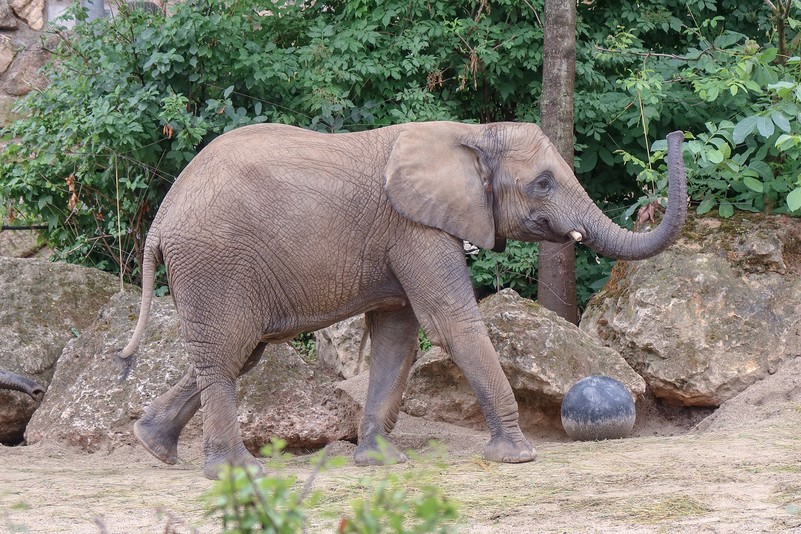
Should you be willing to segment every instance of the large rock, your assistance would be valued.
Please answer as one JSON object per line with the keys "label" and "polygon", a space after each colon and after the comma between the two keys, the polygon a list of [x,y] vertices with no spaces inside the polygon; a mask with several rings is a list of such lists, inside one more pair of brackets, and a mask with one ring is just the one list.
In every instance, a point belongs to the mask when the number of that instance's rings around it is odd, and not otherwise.
{"label": "large rock", "polygon": [[698,424],[695,430],[699,432],[705,431],[716,432],[753,432],[756,427],[764,427],[778,423],[801,429],[801,365],[801,358],[797,357],[789,360],[780,365],[776,372],[768,375],[755,383],[739,394],[723,403],[716,411]]}
{"label": "large rock", "polygon": [[[7,0],[0,0],[0,30],[16,30],[18,27],[18,22]],[[0,73],[4,71],[4,69],[0,68]],[[1,42],[0,46],[2,46]]]}
{"label": "large rock", "polygon": [[369,357],[370,345],[369,336],[366,336],[366,327],[364,315],[358,315],[315,332],[315,338],[317,346],[317,354],[320,359],[332,368],[343,378],[348,379],[357,375],[369,367]]}
{"label": "large rock", "polygon": [[34,30],[42,30],[44,26],[44,12],[45,0],[8,0],[9,5],[17,16],[22,19]]}
{"label": "large rock", "polygon": [[3,76],[2,89],[6,94],[13,96],[23,96],[37,88],[44,88],[49,81],[41,74],[40,70],[52,54],[40,44],[32,44],[25,49],[17,53],[16,58]]}
{"label": "large rock", "polygon": [[[189,365],[184,342],[180,334],[180,324],[171,299],[167,297],[154,299],[146,331],[137,351],[136,365],[126,381],[118,382],[119,369],[111,354],[126,344],[134,328],[139,308],[139,292],[118,293],[100,313],[96,323],[66,347],[59,361],[53,381],[42,405],[28,425],[27,442],[54,441],[76,446],[91,452],[133,441],[132,426],[148,404],[182,376]],[[355,420],[340,417],[333,393],[333,379],[322,369],[306,364],[288,344],[269,345],[260,363],[239,382],[239,419],[246,445],[255,452],[273,436],[287,439],[289,447],[315,447],[337,439],[354,438],[356,434]],[[188,425],[182,437],[187,440],[199,438],[201,425],[200,416],[196,416]]]}
{"label": "large rock", "polygon": [[[530,300],[522,298],[512,290],[503,290],[481,301],[479,306],[493,344],[498,353],[501,365],[514,391],[519,404],[521,427],[528,432],[540,432],[545,427],[558,427],[559,406],[566,392],[577,381],[589,375],[607,375],[622,381],[637,398],[645,393],[645,384],[618,353],[602,346],[576,327]],[[425,354],[413,367],[402,410],[412,415],[474,428],[485,428],[484,419],[474,393],[464,377],[448,355],[438,349],[433,349]]]}
{"label": "large rock", "polygon": [[35,256],[44,258],[43,251],[45,255],[50,251],[38,243],[37,234],[35,230],[0,230],[0,256],[5,257],[26,258]]}
{"label": "large rock", "polygon": [[655,395],[675,404],[690,406],[718,406],[775,370],[782,361],[801,355],[801,285],[799,255],[801,248],[801,221],[785,217],[739,214],[731,219],[691,218],[681,239],[664,253],[642,262],[618,262],[609,283],[589,304],[581,320],[581,329],[622,354],[631,366],[644,378]]}
{"label": "large rock", "polygon": [[[55,364],[64,346],[93,322],[98,311],[119,286],[115,277],[99,271],[78,266],[41,260],[25,260],[0,257],[0,292],[3,304],[0,308],[0,369],[14,372],[32,379],[47,388],[53,375]],[[26,395],[15,391],[0,390],[0,443],[20,442],[27,423],[38,404]]]}
{"label": "large rock", "polygon": [[[13,42],[7,37],[0,35],[0,74],[6,72],[13,61],[17,53],[17,48]],[[2,27],[4,14],[3,9],[3,4],[5,0],[0,0],[0,30]]]}

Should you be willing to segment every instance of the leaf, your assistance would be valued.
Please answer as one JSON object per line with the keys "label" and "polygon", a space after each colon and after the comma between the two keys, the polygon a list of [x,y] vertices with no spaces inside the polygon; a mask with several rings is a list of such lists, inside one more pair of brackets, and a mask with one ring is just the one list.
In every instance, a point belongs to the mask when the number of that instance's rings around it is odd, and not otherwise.
{"label": "leaf", "polygon": [[720,151],[716,149],[708,150],[707,156],[708,160],[713,163],[717,164],[721,163],[724,159],[723,155]]}
{"label": "leaf", "polygon": [[792,147],[795,143],[795,136],[790,135],[786,134],[781,134],[777,139],[775,143],[775,147],[783,151],[788,149]]}
{"label": "leaf", "polygon": [[773,177],[773,172],[770,166],[763,160],[757,160],[755,159],[748,164],[748,167],[758,173],[759,176],[764,179],[769,179]]}
{"label": "leaf", "polygon": [[752,134],[757,124],[758,116],[753,115],[745,118],[736,125],[733,132],[733,139],[736,145],[744,142],[745,138]]}
{"label": "leaf", "polygon": [[707,213],[713,208],[716,203],[716,199],[712,195],[706,196],[696,209],[696,212],[699,216]]}
{"label": "leaf", "polygon": [[801,209],[801,187],[799,187],[790,192],[787,196],[787,201],[788,207],[791,211],[795,211]]}
{"label": "leaf", "polygon": [[750,189],[756,192],[760,193],[764,193],[764,183],[757,179],[749,176],[743,177],[743,183]]}
{"label": "leaf", "polygon": [[773,121],[768,117],[759,117],[757,120],[757,127],[760,133],[763,137],[768,138],[773,135],[775,130]]}
{"label": "leaf", "polygon": [[790,133],[791,129],[790,123],[788,119],[783,113],[776,111],[770,114],[774,124],[778,127],[783,131]]}
{"label": "leaf", "polygon": [[725,200],[721,200],[719,207],[719,215],[724,218],[730,218],[734,213],[734,207],[729,201]]}
{"label": "leaf", "polygon": [[236,86],[232,85],[228,87],[227,87],[224,92],[223,94],[223,98],[228,98],[233,91],[235,87]]}
{"label": "leaf", "polygon": [[773,47],[765,49],[759,56],[760,61],[765,63],[769,63],[773,62],[776,58],[778,54],[778,48]]}

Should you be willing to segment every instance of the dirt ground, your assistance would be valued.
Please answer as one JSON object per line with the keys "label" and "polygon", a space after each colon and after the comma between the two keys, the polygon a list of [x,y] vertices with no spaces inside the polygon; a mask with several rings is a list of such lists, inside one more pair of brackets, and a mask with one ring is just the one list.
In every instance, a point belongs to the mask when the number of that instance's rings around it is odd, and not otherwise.
{"label": "dirt ground", "polygon": [[[308,532],[335,532],[340,518],[349,513],[351,500],[370,491],[364,477],[382,477],[387,473],[412,474],[410,485],[436,484],[459,508],[456,531],[474,533],[515,532],[662,533],[801,533],[801,386],[801,358],[797,358],[774,375],[754,385],[690,431],[677,435],[660,435],[655,426],[640,424],[637,437],[603,442],[575,442],[535,439],[539,458],[530,464],[504,465],[484,462],[480,456],[488,434],[404,416],[392,436],[400,446],[415,449],[421,457],[401,466],[360,468],[350,464],[322,472],[314,483],[324,496],[312,510]],[[195,443],[184,444],[180,465],[164,466],[136,445],[90,455],[52,445],[0,448],[0,532],[72,533],[189,532],[220,532],[219,518],[205,517],[202,497],[213,485],[201,474],[202,454]],[[282,469],[304,482],[311,472],[309,457],[298,456],[284,463]],[[349,455],[353,445],[339,443],[336,452]],[[438,449],[427,444],[432,437],[442,444]]]}

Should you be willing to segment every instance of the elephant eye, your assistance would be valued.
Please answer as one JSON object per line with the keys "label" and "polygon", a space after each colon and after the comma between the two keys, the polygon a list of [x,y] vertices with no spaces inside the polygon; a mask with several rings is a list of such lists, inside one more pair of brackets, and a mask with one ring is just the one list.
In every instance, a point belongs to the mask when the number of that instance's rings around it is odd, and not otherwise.
{"label": "elephant eye", "polygon": [[550,193],[554,186],[554,180],[553,175],[549,172],[544,172],[538,176],[531,182],[530,182],[526,188],[528,194],[536,196],[543,196]]}

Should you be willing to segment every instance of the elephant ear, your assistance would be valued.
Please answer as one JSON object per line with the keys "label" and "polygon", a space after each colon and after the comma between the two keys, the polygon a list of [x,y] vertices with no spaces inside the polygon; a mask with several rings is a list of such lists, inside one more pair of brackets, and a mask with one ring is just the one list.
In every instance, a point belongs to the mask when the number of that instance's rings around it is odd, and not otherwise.
{"label": "elephant ear", "polygon": [[482,248],[491,249],[495,242],[495,228],[492,207],[492,192],[489,169],[482,161],[482,154],[477,146],[468,144],[465,136],[460,136],[468,126],[455,123],[435,122],[409,125],[398,137],[392,149],[384,174],[384,186],[393,208],[403,216],[422,224],[440,229]]}

